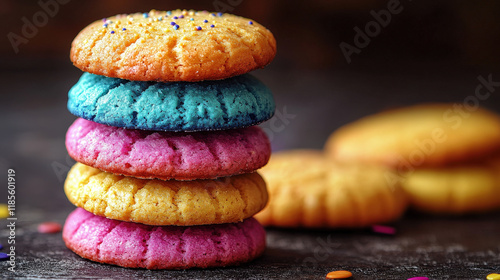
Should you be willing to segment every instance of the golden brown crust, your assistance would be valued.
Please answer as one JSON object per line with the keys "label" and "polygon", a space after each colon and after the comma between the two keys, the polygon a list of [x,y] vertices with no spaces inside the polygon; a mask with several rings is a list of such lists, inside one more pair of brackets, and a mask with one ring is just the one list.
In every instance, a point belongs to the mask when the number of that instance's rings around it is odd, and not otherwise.
{"label": "golden brown crust", "polygon": [[[163,11],[151,11],[146,16],[142,14],[118,15],[107,19],[94,22],[81,31],[73,41],[70,56],[74,65],[84,71],[104,76],[143,81],[194,81],[223,79],[242,74],[269,64],[276,54],[276,41],[271,32],[261,25],[248,19],[228,14],[218,16],[210,13],[181,10],[172,11],[170,15]],[[175,22],[179,27],[176,31],[170,22]],[[180,18],[181,14],[183,18],[173,19],[174,15]],[[196,30],[197,25],[202,30]]]}
{"label": "golden brown crust", "polygon": [[445,165],[450,163],[467,161],[473,158],[479,158],[500,148],[500,119],[498,115],[483,109],[469,110],[461,104],[423,104],[384,112],[366,117],[342,127],[333,133],[328,140],[325,148],[328,155],[337,161],[346,162],[357,162],[381,164],[393,167],[399,170],[412,170],[416,168]]}
{"label": "golden brown crust", "polygon": [[320,151],[301,150],[272,153],[270,162],[260,171],[266,181],[269,193],[269,205],[254,217],[263,225],[284,227],[339,228],[365,227],[373,224],[393,221],[403,214],[407,206],[407,200],[406,195],[400,187],[400,181],[387,179],[394,176],[388,169],[373,166],[337,164],[329,160]]}
{"label": "golden brown crust", "polygon": [[77,162],[68,174],[65,184],[65,191],[68,198],[73,204],[97,215],[117,220],[141,223],[151,225],[176,225],[183,226],[239,222],[254,215],[266,205],[268,197],[265,182],[257,172],[211,180],[178,181],[174,180],[165,181],[154,179],[148,180],[116,175],[93,168]]}
{"label": "golden brown crust", "polygon": [[437,168],[429,168],[419,169],[409,173],[405,174],[402,185],[409,196],[411,206],[419,211],[437,214],[464,214],[485,212],[500,209],[500,155],[495,158],[491,158],[481,162]]}

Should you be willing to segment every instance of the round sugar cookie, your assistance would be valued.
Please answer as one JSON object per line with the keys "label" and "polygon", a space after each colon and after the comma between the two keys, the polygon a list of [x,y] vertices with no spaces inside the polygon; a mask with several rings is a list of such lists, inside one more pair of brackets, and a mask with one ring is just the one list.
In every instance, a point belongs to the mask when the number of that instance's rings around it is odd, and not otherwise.
{"label": "round sugar cookie", "polygon": [[366,227],[374,224],[390,222],[399,218],[404,212],[407,206],[407,198],[400,186],[400,182],[392,179],[394,176],[389,169],[381,167],[332,163],[321,151],[307,150],[292,150],[272,154],[269,164],[260,170],[268,186],[269,198],[269,204],[259,213],[255,217],[263,226],[323,228],[349,228]]}
{"label": "round sugar cookie", "polygon": [[165,181],[156,179],[145,179],[116,175],[93,168],[77,162],[68,173],[64,186],[66,195],[71,203],[97,215],[112,219],[151,225],[171,225],[184,226],[238,222],[250,217],[259,211],[266,205],[268,197],[265,183],[259,173],[250,173],[211,180],[178,181],[174,180]]}
{"label": "round sugar cookie", "polygon": [[408,194],[411,206],[419,211],[437,214],[465,214],[486,212],[500,209],[500,159],[492,160],[490,159],[480,163],[463,164],[445,167],[427,168],[418,169],[414,171],[404,174],[404,179],[402,185],[404,189]]}
{"label": "round sugar cookie", "polygon": [[484,156],[500,148],[500,119],[498,115],[481,108],[470,108],[460,104],[437,104],[424,104],[392,110],[365,117],[359,120],[341,127],[331,135],[326,144],[326,150],[330,157],[338,161],[383,164],[405,171],[428,166],[438,166],[450,163],[463,161]]}
{"label": "round sugar cookie", "polygon": [[79,33],[72,43],[70,58],[74,65],[84,71],[105,76],[138,81],[195,81],[224,79],[246,73],[252,70],[263,67],[271,62],[276,53],[276,42],[271,32],[253,20],[225,13],[215,13],[178,10],[165,12],[152,10],[148,13],[142,13],[119,15],[96,21],[85,28]]}
{"label": "round sugar cookie", "polygon": [[79,118],[69,128],[66,135],[66,145],[69,155],[77,161],[101,170],[117,174],[145,178],[171,179],[182,180],[207,179],[252,172],[262,167],[268,162],[271,151],[269,140],[264,132],[257,126],[245,128],[212,132],[195,132],[191,133],[177,132],[160,132],[125,129],[100,124]]}
{"label": "round sugar cookie", "polygon": [[186,227],[170,226],[152,226],[109,219],[95,215],[80,208],[76,208],[68,217],[64,226],[62,236],[67,247],[74,252],[84,258],[97,262],[132,268],[161,269],[178,269],[219,267],[236,265],[250,261],[261,255],[265,249],[265,230],[255,219],[250,218],[238,223]]}
{"label": "round sugar cookie", "polygon": [[178,82],[165,83],[159,82],[142,82],[125,80],[84,73],[79,80],[70,90],[68,96],[68,110],[76,116],[99,123],[123,128],[163,131],[198,131],[221,130],[245,127],[254,125],[270,119],[274,115],[275,105],[271,90],[254,77],[248,74],[219,81],[205,81],[196,83]]}

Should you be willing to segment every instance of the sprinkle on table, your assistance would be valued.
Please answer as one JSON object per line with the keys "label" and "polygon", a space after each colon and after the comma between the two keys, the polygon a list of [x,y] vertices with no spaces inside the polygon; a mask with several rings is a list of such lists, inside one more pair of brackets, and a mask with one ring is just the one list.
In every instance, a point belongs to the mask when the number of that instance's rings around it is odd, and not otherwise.
{"label": "sprinkle on table", "polygon": [[60,224],[56,222],[46,222],[39,224],[37,229],[39,233],[56,233],[60,232],[62,228],[61,224]]}
{"label": "sprinkle on table", "polygon": [[8,260],[9,259],[9,255],[5,253],[1,252],[0,253],[0,261]]}
{"label": "sprinkle on table", "polygon": [[416,277],[409,278],[406,280],[429,280],[429,279],[428,277],[418,276]]}
{"label": "sprinkle on table", "polygon": [[0,219],[3,219],[9,217],[9,214],[8,205],[3,203],[0,203]]}
{"label": "sprinkle on table", "polygon": [[486,279],[489,280],[500,280],[500,274],[496,273],[492,273],[488,275],[487,274]]}
{"label": "sprinkle on table", "polygon": [[338,271],[334,271],[330,272],[326,275],[326,279],[346,279],[352,277],[352,273],[348,271],[344,270],[340,270]]}
{"label": "sprinkle on table", "polygon": [[372,225],[372,231],[376,233],[379,233],[389,235],[393,235],[396,233],[396,229],[394,227],[382,225]]}

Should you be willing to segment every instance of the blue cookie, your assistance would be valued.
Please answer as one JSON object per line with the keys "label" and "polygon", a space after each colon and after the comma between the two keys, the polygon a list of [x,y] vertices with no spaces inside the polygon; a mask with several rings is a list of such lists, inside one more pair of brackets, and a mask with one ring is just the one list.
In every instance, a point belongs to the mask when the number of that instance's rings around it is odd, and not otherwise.
{"label": "blue cookie", "polygon": [[215,81],[189,82],[172,82],[168,83],[132,81],[84,73],[78,82],[69,92],[68,108],[71,113],[75,115],[91,121],[112,126],[134,129],[165,131],[199,131],[231,129],[255,125],[271,118],[274,114],[275,104],[270,90],[262,83],[254,77],[247,74],[227,79]]}

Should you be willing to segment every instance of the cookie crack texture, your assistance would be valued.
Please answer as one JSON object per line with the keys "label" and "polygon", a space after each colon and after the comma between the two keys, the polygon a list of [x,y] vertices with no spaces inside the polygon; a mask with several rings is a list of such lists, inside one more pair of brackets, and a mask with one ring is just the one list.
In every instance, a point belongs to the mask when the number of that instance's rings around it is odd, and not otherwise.
{"label": "cookie crack texture", "polygon": [[217,253],[216,252],[216,256],[215,263],[220,264],[223,262],[223,255],[224,255],[226,251],[222,243],[221,234],[219,230],[214,228],[212,231],[210,240],[214,245],[214,247]]}
{"label": "cookie crack texture", "polygon": [[[104,28],[102,20],[94,22],[81,31],[72,43],[71,59],[76,66],[87,72],[130,80],[153,81],[186,81],[219,80],[242,74],[264,66],[271,62],[276,53],[275,40],[271,32],[255,22],[251,26],[248,19],[228,14],[213,17],[207,12],[194,12],[189,16],[193,21],[183,19],[175,20],[180,28],[174,29],[170,24],[170,20],[156,21],[150,20],[166,13],[152,10],[147,18],[140,13],[123,16],[108,17]],[[188,11],[175,10],[171,13],[178,16]],[[201,26],[202,30],[195,30],[194,25]]]}
{"label": "cookie crack texture", "polygon": [[[264,181],[258,174],[254,173],[232,176],[217,180],[165,181],[155,179],[147,180],[110,174],[77,162],[68,175],[68,179],[65,185],[65,190],[69,200],[74,204],[87,210],[97,215],[117,220],[130,221],[152,225],[193,225],[237,222],[249,217],[263,208],[267,200],[267,194]],[[88,179],[93,172],[92,179]]]}
{"label": "cookie crack texture", "polygon": [[[117,174],[149,179],[156,178],[166,180],[173,179],[180,180],[209,179],[251,172],[263,166],[268,162],[271,150],[269,141],[264,131],[256,126],[246,128],[211,132],[178,133],[168,132],[158,132],[117,128],[96,123],[79,118],[70,127],[67,134],[66,145],[69,155],[77,161],[101,170]],[[87,135],[82,138],[81,134]]]}
{"label": "cookie crack texture", "polygon": [[[102,260],[104,259],[101,253],[102,253],[101,246],[108,235],[111,234],[112,231],[120,225],[121,224],[117,221],[116,221],[112,224],[111,228],[107,229],[106,233],[99,239],[95,245],[96,251],[96,255],[98,260]],[[99,217],[94,217],[94,219],[95,219]]]}
{"label": "cookie crack texture", "polygon": [[247,39],[240,33],[246,31],[242,29],[234,29],[228,28],[227,31],[231,34],[238,38],[238,39],[246,48],[246,52],[248,52],[253,61],[252,62],[250,67],[252,68],[256,68],[259,64],[257,61],[257,57],[259,54],[255,51],[254,51],[256,44],[252,46],[250,46],[248,42],[244,39]]}
{"label": "cookie crack texture", "polygon": [[[128,267],[139,267],[151,269],[184,269],[192,267],[204,268],[208,267],[234,265],[251,260],[263,252],[265,245],[265,231],[255,220],[251,218],[237,224],[229,223],[218,225],[183,227],[170,226],[158,227],[112,220],[94,215],[82,209],[77,209],[68,216],[63,233],[64,241],[69,248],[79,255],[94,261]],[[73,231],[76,224],[82,221],[84,225]]]}
{"label": "cookie crack texture", "polygon": [[268,88],[255,78],[249,75],[244,75],[220,81],[206,81],[194,84],[182,82],[173,83],[142,82],[123,80],[84,73],[78,83],[69,91],[68,110],[75,115],[95,122],[112,126],[125,128],[161,131],[200,131],[228,129],[251,126],[262,122],[270,118],[274,113],[275,106],[272,94]]}

